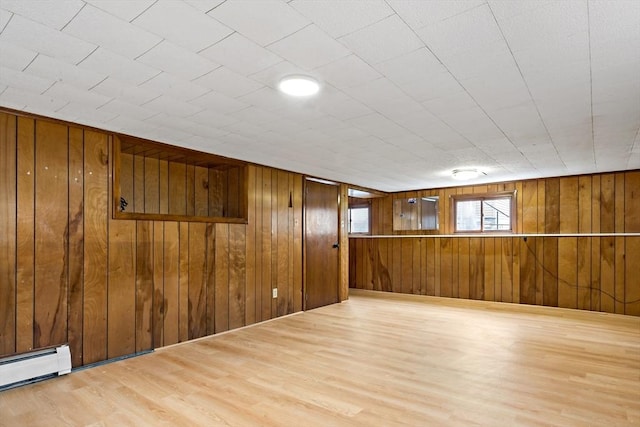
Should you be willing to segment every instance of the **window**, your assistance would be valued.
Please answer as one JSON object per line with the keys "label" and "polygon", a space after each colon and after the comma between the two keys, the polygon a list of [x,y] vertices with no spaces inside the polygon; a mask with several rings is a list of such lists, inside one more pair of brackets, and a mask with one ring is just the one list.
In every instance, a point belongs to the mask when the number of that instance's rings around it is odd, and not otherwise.
{"label": "window", "polygon": [[515,217],[515,193],[506,193],[479,195],[461,195],[453,196],[454,228],[455,232],[512,232],[514,229]]}
{"label": "window", "polygon": [[370,207],[367,203],[367,205],[356,205],[349,207],[348,212],[348,224],[349,228],[348,232],[351,234],[370,234]]}

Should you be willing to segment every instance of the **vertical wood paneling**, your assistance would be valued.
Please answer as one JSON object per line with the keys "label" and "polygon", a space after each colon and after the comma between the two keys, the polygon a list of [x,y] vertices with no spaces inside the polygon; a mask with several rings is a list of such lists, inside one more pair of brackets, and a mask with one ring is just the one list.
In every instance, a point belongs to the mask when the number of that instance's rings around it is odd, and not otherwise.
{"label": "vertical wood paneling", "polygon": [[600,276],[601,280],[600,307],[601,311],[615,313],[615,307],[614,301],[615,295],[615,245],[613,237],[604,237],[599,240],[601,240],[600,259]]}
{"label": "vertical wood paneling", "polygon": [[624,191],[624,231],[628,233],[635,233],[640,232],[640,171],[625,172]]}
{"label": "vertical wood paneling", "polygon": [[17,155],[17,118],[12,115],[0,113],[0,261],[0,313],[0,356],[16,352],[16,229],[17,177],[16,173]]}
{"label": "vertical wood paneling", "polygon": [[614,243],[615,245],[614,249],[615,265],[615,282],[614,293],[615,297],[614,306],[615,313],[624,314],[625,310],[625,237],[615,237]]}
{"label": "vertical wood paneling", "polygon": [[195,165],[186,165],[186,184],[185,182],[186,190],[186,215],[192,216],[195,215]]}
{"label": "vertical wood paneling", "polygon": [[261,249],[262,273],[262,299],[261,320],[266,320],[271,318],[272,308],[272,300],[271,296],[272,276],[272,217],[271,213],[272,209],[272,170],[265,168],[261,168],[263,185],[262,188],[262,199],[263,203],[262,210],[262,226],[261,235],[262,245]]}
{"label": "vertical wood paneling", "polygon": [[159,161],[160,160],[148,157],[144,159],[144,181],[145,185],[144,190],[144,213],[160,213],[160,176]]}
{"label": "vertical wood paneling", "polygon": [[495,238],[490,238],[484,240],[484,253],[482,258],[484,262],[484,276],[483,280],[484,286],[484,300],[489,301],[495,301],[495,286],[496,282],[495,277],[496,252],[495,245]]}
{"label": "vertical wood paneling", "polygon": [[33,349],[33,321],[35,250],[35,174],[35,120],[22,117],[18,117],[18,137],[17,152],[18,156],[17,177],[18,195],[16,235],[16,352],[20,353]]}
{"label": "vertical wood paneling", "polygon": [[[591,278],[590,285],[591,289],[590,302],[590,309],[594,311],[600,311],[601,285],[601,273],[600,269],[601,265],[600,255],[601,245],[601,238],[594,238],[591,242]],[[592,200],[591,198],[592,221],[591,232],[599,234],[601,221],[600,214],[600,185],[601,179],[600,175],[592,175]]]}
{"label": "vertical wood paneling", "polygon": [[136,222],[127,220],[113,220],[109,222],[108,235],[108,271],[109,283],[107,295],[108,320],[107,333],[107,358],[114,358],[135,352],[136,320]]}
{"label": "vertical wood paneling", "polygon": [[440,296],[447,297],[451,297],[452,295],[451,287],[452,269],[452,259],[451,238],[443,238],[439,239],[440,251]]}
{"label": "vertical wood paneling", "polygon": [[38,348],[65,343],[67,339],[68,245],[67,225],[68,214],[68,129],[65,125],[36,121],[35,171],[35,263],[34,346]]}
{"label": "vertical wood paneling", "polygon": [[400,259],[401,257],[400,280],[400,288],[402,293],[412,293],[413,267],[413,260],[412,239],[403,239],[401,242],[401,252]]}
{"label": "vertical wood paneling", "polygon": [[186,215],[187,210],[186,205],[187,199],[186,176],[186,165],[174,162],[169,162],[168,169],[169,177],[168,192],[169,190],[168,203],[169,214],[178,215]]}
{"label": "vertical wood paneling", "polygon": [[502,296],[501,302],[513,302],[513,239],[501,238],[502,244],[502,270],[501,272],[502,284],[501,290]]}
{"label": "vertical wood paneling", "polygon": [[153,223],[149,221],[137,221],[136,240],[136,247],[135,312],[135,318],[136,352],[153,349],[152,336],[152,320],[153,314],[152,307],[154,286],[153,281]]}
{"label": "vertical wood paneling", "polygon": [[[293,244],[294,248],[293,255],[293,268],[294,304],[293,308],[295,312],[301,311],[303,306],[303,293],[302,289],[303,283],[303,270],[302,261],[303,257],[302,242],[302,234],[303,230],[302,226],[303,210],[303,181],[301,175],[296,174],[294,177],[294,194],[293,198],[294,214],[294,227]],[[344,235],[344,241],[341,245],[342,248],[348,247],[349,241],[346,232]],[[343,284],[340,288],[347,292],[348,288],[347,284]],[[345,268],[343,264],[343,273]],[[348,259],[345,261],[348,263]]]}
{"label": "vertical wood paneling", "polygon": [[255,184],[254,191],[249,191],[255,195],[255,246],[256,250],[255,263],[255,321],[258,322],[262,321],[262,313],[263,287],[263,255],[262,251],[263,247],[263,185],[263,168],[255,165]]}
{"label": "vertical wood paneling", "polygon": [[571,237],[569,238],[563,238],[558,240],[558,306],[566,308],[577,308],[577,238]]}
{"label": "vertical wood paneling", "polygon": [[[470,287],[470,238],[461,238],[456,240],[458,243],[458,249],[456,252],[458,260],[458,277],[457,281],[458,285],[458,297],[467,299],[471,298]],[[453,283],[457,283],[455,279]]]}
{"label": "vertical wood paneling", "polygon": [[179,342],[187,341],[189,333],[189,236],[189,224],[184,222],[179,222],[179,273],[178,308],[179,312],[178,319],[178,326]]}
{"label": "vertical wood paneling", "polygon": [[198,338],[206,335],[206,323],[207,282],[208,278],[207,271],[206,256],[207,236],[205,223],[189,223],[189,283],[188,288],[189,330],[188,334],[190,339]]}
{"label": "vertical wood paneling", "polygon": [[169,175],[168,162],[165,160],[160,160],[159,163],[158,179],[159,205],[159,213],[164,214],[169,214]]}
{"label": "vertical wood paneling", "polygon": [[[640,260],[640,237],[626,237],[625,260],[625,303],[624,314],[631,315],[640,316],[640,274],[638,274],[638,260]],[[635,187],[634,191],[638,191],[638,187]]]}
{"label": "vertical wood paneling", "polygon": [[415,294],[424,294],[425,292],[422,286],[421,275],[421,253],[422,239],[412,239],[412,257],[413,255],[412,264],[412,292]]}
{"label": "vertical wood paneling", "polygon": [[[245,318],[244,322],[247,326],[256,322],[256,312],[255,308],[256,304],[256,238],[256,194],[253,190],[248,196],[248,222],[246,228],[246,245],[245,249],[246,269]],[[248,188],[253,189],[256,185],[256,166],[248,166]]]}
{"label": "vertical wood paneling", "polygon": [[283,171],[277,171],[277,207],[274,212],[278,230],[275,241],[277,246],[276,253],[276,283],[274,287],[278,288],[277,308],[276,315],[279,316],[287,314],[288,301],[290,297],[289,292],[291,285],[288,275],[289,251],[289,242],[287,235],[289,229],[288,212],[289,189],[288,174]]}
{"label": "vertical wood paneling", "polygon": [[154,348],[164,346],[164,318],[165,308],[164,285],[164,222],[160,221],[153,222],[153,288],[152,311],[152,342]]}
{"label": "vertical wood paneling", "polygon": [[229,224],[216,224],[215,229],[215,271],[215,332],[217,333],[229,330]]}
{"label": "vertical wood paneling", "polygon": [[536,304],[536,299],[537,291],[536,287],[537,283],[536,278],[536,266],[535,255],[537,239],[529,237],[529,238],[518,239],[520,247],[520,303],[529,304]]}
{"label": "vertical wood paneling", "polygon": [[215,249],[215,224],[211,223],[206,223],[205,237],[206,253],[205,257],[206,267],[206,335],[215,334]]}
{"label": "vertical wood paneling", "polygon": [[517,197],[518,203],[522,203],[521,218],[520,222],[522,225],[522,233],[536,233],[538,224],[538,204],[537,200],[538,196],[538,184],[537,180],[529,180],[523,182],[522,194],[521,197]]}
{"label": "vertical wood paneling", "polygon": [[179,298],[180,280],[179,276],[180,266],[180,238],[179,223],[175,222],[164,222],[163,256],[164,276],[164,304],[163,308],[164,318],[164,323],[163,327],[164,337],[163,339],[164,345],[171,345],[179,342],[179,313],[180,315]]}
{"label": "vertical wood paneling", "polygon": [[136,154],[133,158],[133,207],[132,211],[137,212],[145,212],[145,157]]}
{"label": "vertical wood paneling", "polygon": [[87,364],[106,359],[107,353],[107,279],[108,261],[107,248],[108,213],[108,184],[109,180],[108,159],[109,147],[106,134],[85,130],[84,139],[85,143],[84,198],[84,267],[83,362]]}
{"label": "vertical wood paneling", "polygon": [[[68,228],[68,247],[69,259],[68,266],[69,288],[67,321],[68,327],[68,341],[70,345],[73,366],[77,367],[83,364],[82,354],[83,314],[84,273],[83,268],[84,246],[84,135],[82,129],[71,127],[69,131],[69,177],[68,181],[69,193]],[[107,209],[111,209],[110,202]]]}
{"label": "vertical wood paneling", "polygon": [[469,283],[470,291],[470,298],[480,300],[485,299],[484,279],[485,275],[484,268],[485,270],[485,263],[483,262],[485,250],[484,246],[485,244],[485,239],[477,238],[470,238],[470,254],[469,273],[470,279]]}
{"label": "vertical wood paneling", "polygon": [[425,270],[427,271],[423,271],[423,276],[426,281],[426,294],[432,296],[437,295],[436,290],[436,283],[435,274],[436,266],[435,247],[435,243],[434,239],[426,239],[423,245],[423,249],[426,253],[423,259],[426,259]]}
{"label": "vertical wood paneling", "polygon": [[233,329],[241,327],[245,325],[245,317],[246,277],[246,252],[245,225],[231,224],[228,226],[229,234],[228,285],[229,311],[229,329]]}

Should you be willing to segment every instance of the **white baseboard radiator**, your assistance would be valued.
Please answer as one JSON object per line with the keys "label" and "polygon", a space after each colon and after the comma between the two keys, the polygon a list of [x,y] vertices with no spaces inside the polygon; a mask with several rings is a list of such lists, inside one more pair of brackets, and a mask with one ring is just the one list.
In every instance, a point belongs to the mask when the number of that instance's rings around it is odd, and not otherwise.
{"label": "white baseboard radiator", "polygon": [[70,350],[67,344],[58,347],[47,349],[6,357],[0,359],[0,391],[54,376],[66,374],[70,373],[72,367]]}

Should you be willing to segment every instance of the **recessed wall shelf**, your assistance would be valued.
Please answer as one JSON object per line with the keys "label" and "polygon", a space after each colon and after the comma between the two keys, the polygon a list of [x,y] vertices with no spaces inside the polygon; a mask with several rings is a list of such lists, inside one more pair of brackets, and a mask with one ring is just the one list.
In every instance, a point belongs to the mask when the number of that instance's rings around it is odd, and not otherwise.
{"label": "recessed wall shelf", "polygon": [[113,218],[120,219],[246,223],[248,194],[247,185],[247,163],[223,157],[125,136],[115,136],[113,143]]}

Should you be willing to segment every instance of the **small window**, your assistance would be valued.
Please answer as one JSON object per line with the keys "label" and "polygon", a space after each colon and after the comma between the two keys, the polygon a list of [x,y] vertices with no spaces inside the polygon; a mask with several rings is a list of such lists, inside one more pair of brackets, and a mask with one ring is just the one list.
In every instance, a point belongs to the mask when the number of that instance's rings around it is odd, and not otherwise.
{"label": "small window", "polygon": [[453,196],[454,214],[454,232],[510,232],[514,231],[515,197],[514,193],[506,194],[468,195],[461,195]]}
{"label": "small window", "polygon": [[348,212],[349,234],[370,234],[370,207],[367,203],[367,205],[360,205],[349,207]]}

